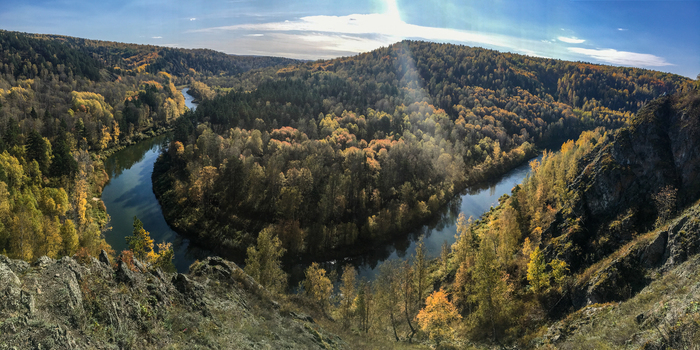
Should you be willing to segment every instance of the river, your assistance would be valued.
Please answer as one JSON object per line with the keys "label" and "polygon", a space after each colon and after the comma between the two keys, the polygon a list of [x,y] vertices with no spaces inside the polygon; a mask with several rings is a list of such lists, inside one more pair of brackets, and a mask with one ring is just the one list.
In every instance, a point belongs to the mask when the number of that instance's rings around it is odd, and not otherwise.
{"label": "river", "polygon": [[[168,135],[162,135],[146,140],[114,153],[105,162],[105,170],[109,175],[110,181],[103,190],[102,199],[111,218],[110,223],[112,229],[105,234],[106,241],[110,244],[117,254],[128,248],[124,237],[132,235],[134,216],[138,217],[143,223],[144,229],[149,232],[154,243],[169,242],[173,244],[175,255],[174,262],[178,272],[186,272],[191,264],[197,259],[201,259],[207,256],[206,251],[190,244],[189,240],[180,236],[169,227],[163,216],[160,205],[153,192],[151,176],[153,171],[153,166],[160,152],[162,145],[168,141]],[[185,98],[187,107],[192,110],[196,109],[192,96],[186,93],[188,89],[181,90]]]}
{"label": "river", "polygon": [[[167,134],[137,143],[115,153],[106,160],[105,167],[111,179],[103,191],[102,197],[111,218],[112,230],[105,233],[105,238],[117,253],[127,248],[125,237],[132,234],[134,216],[138,217],[155,242],[172,242],[175,250],[175,264],[178,272],[187,272],[189,265],[197,259],[201,259],[209,255],[206,251],[190,244],[189,240],[178,235],[165,222],[160,205],[153,192],[151,177],[153,166],[160,152],[162,146],[167,140]],[[401,238],[384,245],[377,246],[362,256],[324,263],[325,268],[330,269],[348,263],[357,266],[361,277],[372,278],[376,272],[379,263],[388,259],[404,259],[414,254],[417,240],[422,235],[424,239],[427,255],[430,259],[439,256],[444,241],[451,245],[455,240],[456,224],[459,213],[464,212],[467,218],[473,215],[475,219],[498,203],[498,198],[505,194],[510,194],[512,188],[521,182],[528,173],[530,168],[528,164],[523,164],[509,172],[496,181],[465,191],[444,208],[441,214],[437,216],[429,223]],[[195,109],[196,105],[185,87],[182,91],[189,109]],[[303,277],[302,265],[292,269],[292,280],[296,280],[300,272]]]}

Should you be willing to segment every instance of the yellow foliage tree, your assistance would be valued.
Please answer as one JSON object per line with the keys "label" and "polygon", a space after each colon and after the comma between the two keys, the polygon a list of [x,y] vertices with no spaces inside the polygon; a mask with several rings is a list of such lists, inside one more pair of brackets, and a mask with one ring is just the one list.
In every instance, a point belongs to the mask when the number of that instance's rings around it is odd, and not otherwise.
{"label": "yellow foliage tree", "polygon": [[442,288],[434,292],[426,298],[426,306],[420,311],[416,317],[419,325],[424,332],[428,333],[431,340],[435,341],[438,346],[443,341],[452,339],[454,331],[450,325],[455,321],[462,318],[457,311],[456,307],[448,300],[446,292]]}
{"label": "yellow foliage tree", "polygon": [[63,248],[62,254],[67,256],[71,256],[76,253],[79,247],[79,242],[77,233],[73,221],[68,218],[61,226],[60,230],[60,234],[62,238]]}
{"label": "yellow foliage tree", "polygon": [[284,292],[287,277],[281,267],[281,259],[286,250],[282,246],[280,239],[274,233],[272,227],[267,227],[261,231],[258,237],[256,247],[252,246],[248,247],[245,271],[259,283],[270,291],[275,292]]}
{"label": "yellow foliage tree", "polygon": [[133,224],[134,228],[132,236],[127,236],[126,240],[130,250],[133,252],[134,256],[143,261],[153,257],[154,252],[153,251],[154,244],[149,232],[143,229],[143,223],[135,216]]}
{"label": "yellow foliage tree", "polygon": [[174,251],[171,243],[162,242],[157,244],[158,249],[158,253],[152,252],[149,256],[149,260],[155,268],[160,268],[167,272],[175,272],[176,269],[173,263],[174,255]]}
{"label": "yellow foliage tree", "polygon": [[540,250],[537,246],[530,254],[530,261],[527,266],[528,267],[527,274],[527,279],[535,293],[539,293],[541,291],[545,289],[549,286],[549,277],[545,270],[546,270],[546,265],[544,257]]}
{"label": "yellow foliage tree", "polygon": [[305,279],[303,284],[307,295],[317,302],[324,308],[325,308],[328,303],[332,290],[332,284],[330,280],[326,275],[326,271],[318,263],[314,262],[305,272]]}

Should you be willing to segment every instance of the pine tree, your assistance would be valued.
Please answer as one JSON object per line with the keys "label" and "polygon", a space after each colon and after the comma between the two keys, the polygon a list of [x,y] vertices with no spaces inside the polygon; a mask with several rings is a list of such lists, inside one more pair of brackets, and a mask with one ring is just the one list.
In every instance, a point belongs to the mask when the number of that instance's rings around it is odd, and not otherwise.
{"label": "pine tree", "polygon": [[49,172],[52,177],[56,177],[67,176],[71,178],[75,175],[77,168],[77,161],[73,158],[68,141],[64,132],[61,132],[54,142],[53,153],[53,160],[49,168]]}
{"label": "pine tree", "polygon": [[42,173],[48,175],[48,168],[49,170],[51,156],[50,152],[50,143],[46,140],[36,131],[32,130],[27,137],[26,146],[26,151],[27,161],[36,160]]}
{"label": "pine tree", "polygon": [[154,246],[153,239],[150,238],[150,233],[143,228],[143,223],[136,217],[134,217],[133,230],[133,235],[125,238],[130,249],[133,253],[135,257],[143,261],[146,261],[150,254],[153,254],[153,248]]}

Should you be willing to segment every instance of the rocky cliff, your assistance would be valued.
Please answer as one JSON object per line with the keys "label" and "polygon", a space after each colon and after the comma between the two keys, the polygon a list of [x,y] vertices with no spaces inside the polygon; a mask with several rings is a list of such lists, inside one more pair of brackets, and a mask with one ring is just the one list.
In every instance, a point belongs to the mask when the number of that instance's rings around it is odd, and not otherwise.
{"label": "rocky cliff", "polygon": [[57,261],[43,257],[32,265],[0,255],[0,349],[153,349],[164,348],[249,349],[333,349],[346,347],[339,338],[321,329],[311,318],[285,303],[280,304],[262,287],[233,263],[219,258],[212,258],[193,264],[189,274],[166,274],[159,270],[149,271],[137,266],[132,270],[122,261],[112,266],[104,253],[99,259],[65,257]]}
{"label": "rocky cliff", "polygon": [[[651,282],[654,272],[668,271],[700,251],[700,227],[698,219],[700,209],[696,202],[700,195],[700,95],[694,89],[685,93],[661,97],[646,105],[631,122],[629,126],[612,135],[612,142],[600,146],[591,157],[577,165],[580,173],[569,187],[572,199],[568,210],[562,210],[553,223],[546,231],[553,238],[545,250],[550,259],[556,257],[567,261],[572,271],[579,275],[576,284],[569,296],[572,307],[579,308],[587,304],[624,300],[635,294]],[[657,199],[664,195],[665,204]]]}

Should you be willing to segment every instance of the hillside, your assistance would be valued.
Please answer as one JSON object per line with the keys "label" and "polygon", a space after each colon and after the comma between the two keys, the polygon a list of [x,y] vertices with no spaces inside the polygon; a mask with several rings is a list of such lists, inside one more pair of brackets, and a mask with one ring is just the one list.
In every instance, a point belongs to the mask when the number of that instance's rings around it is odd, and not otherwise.
{"label": "hillside", "polygon": [[176,86],[206,75],[235,73],[259,67],[295,62],[290,60],[261,57],[236,57],[205,50],[183,50],[149,46],[102,42],[67,37],[0,31],[0,252],[10,257],[32,261],[44,255],[54,258],[71,256],[81,249],[95,256],[103,249],[114,255],[102,236],[109,228],[109,218],[99,196],[108,179],[102,160],[114,150],[170,129],[174,121],[186,112],[185,99]]}
{"label": "hillside", "polygon": [[75,349],[80,348],[109,349],[125,348],[134,349],[188,348],[195,349],[280,349],[344,349],[348,346],[336,336],[325,331],[309,316],[286,304],[281,305],[265,290],[233,263],[217,258],[211,258],[194,265],[188,275],[163,273],[159,270],[148,270],[136,267],[134,272],[121,260],[113,267],[103,250],[99,261],[94,258],[63,258],[57,261],[44,256],[32,265],[0,255],[0,330],[0,345],[9,348]]}
{"label": "hillside", "polygon": [[217,76],[222,75],[231,76],[252,70],[268,67],[283,66],[301,62],[297,60],[276,57],[256,56],[237,56],[206,49],[185,49],[102,41],[55,35],[19,33],[0,30],[0,47],[4,52],[2,64],[9,65],[5,69],[5,74],[12,74],[17,78],[21,75],[32,79],[43,66],[55,69],[62,65],[70,69],[74,74],[86,77],[92,80],[100,80],[99,69],[105,69],[113,74],[132,74],[145,72],[154,74],[165,72],[178,77],[190,75]]}
{"label": "hillside", "polygon": [[644,102],[664,93],[670,93],[690,84],[690,80],[674,75],[639,69],[604,66],[528,57],[463,46],[406,41],[353,57],[305,63],[279,69],[275,77],[262,82],[252,91],[235,90],[203,101],[194,114],[178,121],[174,141],[157,165],[153,180],[170,226],[197,239],[227,256],[241,256],[262,228],[272,225],[291,254],[327,260],[362,250],[367,241],[384,241],[420,225],[465,187],[502,174],[536,154],[536,149],[577,137],[581,131],[602,127],[612,130],[624,126]]}
{"label": "hillside", "polygon": [[[524,347],[551,345],[561,348],[640,347],[650,349],[674,347],[693,343],[696,332],[697,309],[687,308],[699,299],[696,289],[681,287],[698,279],[697,256],[700,241],[698,180],[694,173],[698,159],[700,94],[697,86],[679,93],[658,98],[645,105],[630,122],[629,126],[613,132],[602,131],[584,132],[578,140],[565,143],[557,154],[546,153],[541,162],[532,162],[533,173],[508,196],[502,197],[498,206],[474,222],[463,222],[449,256],[434,264],[431,277],[435,285],[449,291],[467,323],[463,326],[469,338],[493,343],[500,336]],[[487,296],[479,291],[484,288],[492,290]]]}
{"label": "hillside", "polygon": [[[697,287],[700,282],[700,259],[698,245],[700,241],[700,228],[697,223],[700,207],[695,204],[669,223],[666,227],[646,235],[618,253],[614,260],[604,262],[596,271],[588,284],[589,303],[552,325],[536,344],[552,344],[561,349],[595,349],[603,347],[619,347],[648,349],[681,348],[691,349],[700,342],[700,330],[698,323],[700,316],[700,291]],[[640,285],[634,285],[635,289],[626,288],[636,276],[641,276],[648,284],[642,290]]]}

